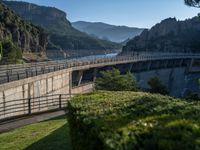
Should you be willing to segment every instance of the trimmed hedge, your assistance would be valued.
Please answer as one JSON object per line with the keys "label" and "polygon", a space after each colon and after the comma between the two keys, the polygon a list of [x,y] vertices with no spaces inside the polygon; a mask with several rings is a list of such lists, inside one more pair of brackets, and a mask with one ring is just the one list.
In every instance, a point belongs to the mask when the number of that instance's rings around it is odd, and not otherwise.
{"label": "trimmed hedge", "polygon": [[165,96],[151,94],[138,92],[107,92],[101,91],[86,95],[74,97],[72,101],[69,102],[69,113],[68,117],[70,128],[72,145],[74,150],[196,150],[200,150],[200,102],[194,101],[195,102],[190,102]]}

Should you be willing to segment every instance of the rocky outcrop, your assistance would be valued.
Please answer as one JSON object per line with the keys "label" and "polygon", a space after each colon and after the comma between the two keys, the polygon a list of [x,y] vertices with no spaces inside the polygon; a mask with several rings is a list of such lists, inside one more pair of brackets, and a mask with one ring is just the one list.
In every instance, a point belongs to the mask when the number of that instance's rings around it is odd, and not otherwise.
{"label": "rocky outcrop", "polygon": [[128,42],[126,46],[123,49],[123,53],[126,53],[130,51],[141,52],[139,51],[154,52],[200,52],[200,19],[197,17],[183,21],[178,21],[174,18],[169,18],[156,25],[149,30],[144,30],[141,35],[136,37]]}
{"label": "rocky outcrop", "polygon": [[[30,22],[34,24],[34,25],[38,25],[44,28],[49,32],[50,38],[49,38],[51,42],[52,43],[57,47],[59,47],[58,51],[61,47],[64,51],[73,50],[77,50],[77,49],[81,50],[80,53],[84,50],[90,50],[90,54],[94,52],[94,54],[96,50],[102,50],[102,53],[105,53],[105,49],[117,49],[121,48],[121,45],[116,43],[104,40],[101,40],[97,38],[91,37],[85,33],[83,33],[79,31],[72,27],[71,23],[67,20],[67,14],[64,12],[56,8],[52,7],[39,6],[34,4],[24,2],[14,1],[3,1],[4,5],[5,4],[13,10],[20,16],[25,20]],[[50,45],[49,47],[48,45],[48,50],[52,49],[52,45]],[[56,49],[54,48],[53,48],[54,51]]]}
{"label": "rocky outcrop", "polygon": [[44,51],[46,50],[46,46],[48,42],[47,33],[41,28],[28,23],[24,21],[17,15],[11,10],[6,6],[0,2],[0,41],[6,40],[10,40],[14,43],[24,51],[33,52],[39,52]]}
{"label": "rocky outcrop", "polygon": [[66,18],[66,13],[56,8],[50,7],[46,7],[40,6],[33,4],[24,2],[10,1],[4,1],[2,2],[13,10],[20,16],[25,20],[30,22],[36,25],[42,26],[42,27],[47,29],[54,33],[60,34],[64,34],[66,31],[66,29],[72,28],[70,23]]}

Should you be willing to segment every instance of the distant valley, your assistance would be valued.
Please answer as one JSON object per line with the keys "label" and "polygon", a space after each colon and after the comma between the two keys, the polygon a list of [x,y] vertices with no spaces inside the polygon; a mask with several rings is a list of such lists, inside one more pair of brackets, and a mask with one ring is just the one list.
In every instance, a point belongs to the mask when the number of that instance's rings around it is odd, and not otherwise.
{"label": "distant valley", "polygon": [[144,29],[143,28],[139,28],[123,26],[119,26],[107,24],[106,23],[96,22],[92,23],[92,22],[79,21],[77,22],[73,22],[72,25],[75,28],[79,30],[95,37],[97,37],[103,39],[109,40],[113,42],[121,43],[128,40],[133,38],[136,36],[140,35]]}

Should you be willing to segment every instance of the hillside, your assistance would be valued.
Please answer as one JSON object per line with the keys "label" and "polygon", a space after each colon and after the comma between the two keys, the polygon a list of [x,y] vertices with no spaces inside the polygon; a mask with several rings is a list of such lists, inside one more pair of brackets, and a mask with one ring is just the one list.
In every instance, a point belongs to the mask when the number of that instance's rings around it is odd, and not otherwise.
{"label": "hillside", "polygon": [[194,17],[194,18],[183,21],[178,21],[174,18],[169,18],[164,20],[160,23],[157,24],[149,30],[144,30],[141,35],[136,37],[127,43],[127,45],[123,48],[123,52],[132,51],[148,51],[153,52],[157,51],[162,52],[199,52],[200,46],[200,20],[198,17]]}
{"label": "hillside", "polygon": [[94,23],[81,21],[76,22],[72,23],[72,26],[77,29],[88,34],[102,39],[106,39],[111,41],[120,43],[126,41],[127,39],[131,39],[136,36],[141,34],[141,32],[145,29],[139,28],[130,27],[124,26],[119,26],[111,25],[99,22]]}
{"label": "hillside", "polygon": [[[91,37],[86,34],[81,32],[77,30],[72,27],[70,22],[67,19],[67,14],[64,12],[56,8],[51,7],[39,6],[37,5],[24,2],[8,1],[4,1],[5,4],[11,8],[24,19],[36,25],[38,25],[46,29],[50,34],[50,39],[51,43],[53,44],[47,48],[52,49],[57,49],[55,48],[60,47],[65,50],[75,50],[79,49],[84,50],[96,50],[115,49],[120,48],[120,45],[115,43]],[[56,45],[56,47],[52,46],[52,45]]]}
{"label": "hillside", "polygon": [[46,46],[48,42],[47,35],[43,29],[39,27],[35,26],[24,21],[17,15],[11,10],[6,6],[0,2],[0,44],[2,44],[3,50],[3,55],[4,59],[10,58],[9,59],[11,60],[4,60],[7,61],[13,61],[8,63],[16,63],[17,59],[21,59],[22,57],[22,53],[45,53],[46,49]]}

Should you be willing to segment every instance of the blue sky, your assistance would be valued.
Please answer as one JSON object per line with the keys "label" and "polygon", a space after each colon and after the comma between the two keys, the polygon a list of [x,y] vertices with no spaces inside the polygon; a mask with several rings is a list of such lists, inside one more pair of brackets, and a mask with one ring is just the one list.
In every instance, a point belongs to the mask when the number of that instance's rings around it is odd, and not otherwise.
{"label": "blue sky", "polygon": [[79,21],[103,22],[118,25],[124,25],[136,27],[145,27],[149,28],[155,24],[166,18],[171,17],[175,17],[179,20],[183,20],[197,15],[200,9],[196,8],[192,8],[184,5],[184,0],[22,0],[28,2],[35,3],[40,5],[51,6],[59,8],[67,13],[67,18],[72,22]]}

